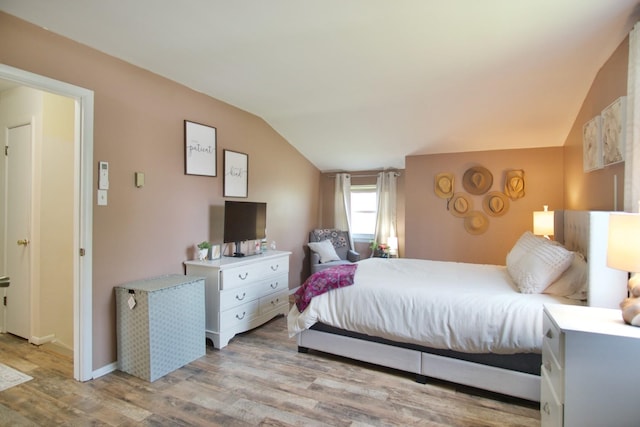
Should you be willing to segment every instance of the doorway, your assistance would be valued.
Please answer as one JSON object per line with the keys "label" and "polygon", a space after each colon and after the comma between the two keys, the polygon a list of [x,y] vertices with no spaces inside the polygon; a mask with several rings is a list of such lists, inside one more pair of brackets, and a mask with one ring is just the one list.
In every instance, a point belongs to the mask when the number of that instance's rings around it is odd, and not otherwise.
{"label": "doorway", "polygon": [[74,155],[73,176],[74,174],[72,241],[73,323],[73,343],[74,379],[81,381],[93,379],[92,358],[92,223],[93,175],[93,92],[89,90],[11,67],[0,64],[0,79],[24,86],[74,99],[73,149]]}

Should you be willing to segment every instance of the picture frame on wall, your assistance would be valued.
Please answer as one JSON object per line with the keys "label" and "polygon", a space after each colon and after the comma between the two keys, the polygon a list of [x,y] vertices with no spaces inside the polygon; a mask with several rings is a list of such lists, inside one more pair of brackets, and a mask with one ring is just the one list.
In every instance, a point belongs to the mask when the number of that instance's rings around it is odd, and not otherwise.
{"label": "picture frame on wall", "polygon": [[603,165],[606,166],[624,161],[625,139],[626,107],[626,97],[624,96],[619,98],[603,110],[601,114],[602,120],[602,137]]}
{"label": "picture frame on wall", "polygon": [[583,126],[583,170],[587,172],[603,168],[602,143],[602,137],[601,116],[596,116]]}
{"label": "picture frame on wall", "polygon": [[184,125],[185,157],[185,174],[189,175],[212,176],[217,176],[216,164],[217,160],[216,155],[216,128],[209,126],[185,120]]}
{"label": "picture frame on wall", "polygon": [[224,155],[223,159],[224,163],[223,190],[223,197],[239,197],[244,198],[248,197],[248,154],[228,150],[224,150]]}

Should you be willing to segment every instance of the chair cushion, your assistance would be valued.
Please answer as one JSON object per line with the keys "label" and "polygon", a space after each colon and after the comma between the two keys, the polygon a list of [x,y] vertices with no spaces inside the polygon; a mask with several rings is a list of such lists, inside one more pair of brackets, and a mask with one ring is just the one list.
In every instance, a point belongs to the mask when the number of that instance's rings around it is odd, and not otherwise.
{"label": "chair cushion", "polygon": [[309,242],[308,245],[311,250],[317,253],[320,257],[320,263],[326,263],[332,261],[340,260],[340,258],[337,254],[331,241],[327,240],[325,240],[318,242]]}

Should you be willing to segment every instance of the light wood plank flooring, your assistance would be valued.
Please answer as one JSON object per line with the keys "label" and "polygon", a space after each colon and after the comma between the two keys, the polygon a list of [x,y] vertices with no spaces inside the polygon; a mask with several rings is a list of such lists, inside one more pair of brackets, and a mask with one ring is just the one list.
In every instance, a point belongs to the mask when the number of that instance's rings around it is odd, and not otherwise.
{"label": "light wood plank flooring", "polygon": [[312,352],[305,354],[297,353],[296,341],[287,337],[285,317],[279,317],[259,328],[236,337],[221,351],[208,346],[206,356],[151,383],[118,371],[82,384],[72,379],[72,360],[7,334],[0,334],[0,362],[33,376],[31,381],[0,392],[0,426],[82,426],[89,425],[129,426],[134,425],[163,426],[212,425],[239,426],[308,426],[319,425],[342,426],[540,426],[539,411],[535,404],[458,388],[448,383],[435,382],[422,385],[414,382],[412,375]]}

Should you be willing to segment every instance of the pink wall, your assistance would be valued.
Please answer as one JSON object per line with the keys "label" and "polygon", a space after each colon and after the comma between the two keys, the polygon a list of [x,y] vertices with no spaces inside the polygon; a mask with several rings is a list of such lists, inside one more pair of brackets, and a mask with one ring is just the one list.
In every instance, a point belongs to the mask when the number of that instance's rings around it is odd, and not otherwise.
{"label": "pink wall", "polygon": [[[523,232],[532,228],[532,212],[543,208],[545,204],[552,210],[562,208],[563,192],[562,147],[555,148],[507,150],[432,155],[410,156],[406,158],[406,234],[405,251],[407,257],[440,260],[503,265],[507,252]],[[447,209],[447,201],[437,196],[434,191],[434,177],[441,172],[454,173],[454,192],[466,192],[461,184],[465,170],[473,166],[483,166],[493,174],[493,184],[489,191],[503,191],[505,170],[522,169],[525,173],[525,197],[509,202],[509,210],[501,217],[489,217],[489,228],[485,233],[478,235],[469,234],[464,227],[462,219],[454,216]],[[475,210],[482,211],[483,196],[469,196]]]}
{"label": "pink wall", "polygon": [[[114,286],[133,280],[170,273],[184,273],[183,262],[191,256],[193,244],[209,238],[220,239],[209,227],[216,220],[210,216],[213,206],[222,206],[222,148],[249,154],[249,198],[240,200],[268,202],[268,239],[276,241],[279,249],[292,251],[290,287],[298,286],[306,273],[303,269],[304,248],[308,232],[317,222],[320,172],[260,118],[156,75],[0,12],[0,62],[18,68],[93,90],[95,97],[94,159],[96,164],[101,160],[110,162],[110,186],[107,207],[94,206],[93,263],[93,367],[97,369],[115,361],[116,349]],[[184,156],[183,123],[185,119],[217,127],[218,177],[188,176],[184,174]],[[146,185],[139,189],[134,186],[135,171],[145,172]]]}
{"label": "pink wall", "polygon": [[[599,71],[583,103],[565,143],[565,209],[618,210],[624,210],[624,163],[615,164],[605,168],[587,173],[583,172],[582,153],[582,129],[584,125],[619,97],[626,95],[627,89],[628,59],[628,38],[626,38]],[[617,176],[617,197],[618,207],[614,206],[614,176]]]}

